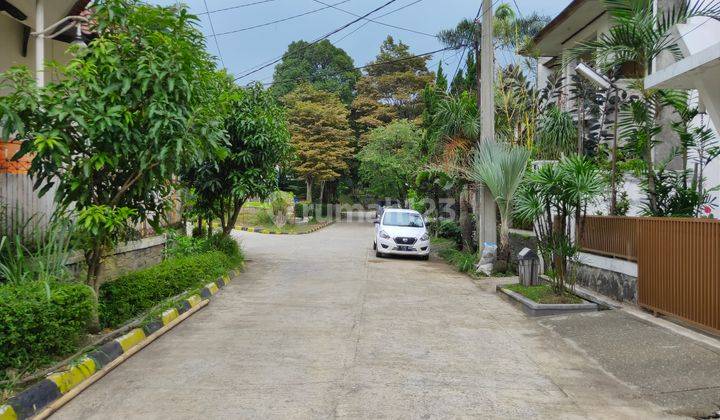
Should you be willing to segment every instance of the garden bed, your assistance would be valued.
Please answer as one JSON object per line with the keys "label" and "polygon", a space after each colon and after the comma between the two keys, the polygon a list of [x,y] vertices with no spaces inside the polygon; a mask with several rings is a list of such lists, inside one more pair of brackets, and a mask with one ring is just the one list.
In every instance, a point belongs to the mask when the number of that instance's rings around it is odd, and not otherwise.
{"label": "garden bed", "polygon": [[559,297],[553,295],[549,285],[528,286],[524,286],[517,284],[509,285],[498,285],[497,290],[501,295],[515,304],[519,307],[527,314],[531,316],[540,316],[555,315],[567,313],[588,312],[600,310],[600,306],[596,303],[588,301],[568,291],[565,295]]}
{"label": "garden bed", "polygon": [[318,221],[310,223],[287,224],[280,228],[272,224],[246,225],[236,225],[236,230],[259,233],[270,234],[286,234],[290,235],[311,233],[323,228],[333,223],[332,221]]}

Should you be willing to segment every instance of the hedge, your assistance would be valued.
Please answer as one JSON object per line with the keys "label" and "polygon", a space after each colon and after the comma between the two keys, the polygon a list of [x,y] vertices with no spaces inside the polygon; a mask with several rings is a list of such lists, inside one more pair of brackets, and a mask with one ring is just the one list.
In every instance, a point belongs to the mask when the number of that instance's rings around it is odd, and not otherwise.
{"label": "hedge", "polygon": [[118,326],[150,309],[165,299],[179,294],[212,281],[225,274],[241,263],[242,259],[240,255],[233,257],[219,251],[212,251],[201,254],[172,258],[150,268],[134,272],[102,285],[100,289],[99,300],[99,312],[101,323],[104,327],[113,327]]}
{"label": "hedge", "polygon": [[76,351],[85,334],[94,309],[91,289],[83,284],[75,283],[49,283],[33,282],[28,283],[0,285],[0,371],[10,368],[21,369],[32,368],[51,361],[56,358]]}

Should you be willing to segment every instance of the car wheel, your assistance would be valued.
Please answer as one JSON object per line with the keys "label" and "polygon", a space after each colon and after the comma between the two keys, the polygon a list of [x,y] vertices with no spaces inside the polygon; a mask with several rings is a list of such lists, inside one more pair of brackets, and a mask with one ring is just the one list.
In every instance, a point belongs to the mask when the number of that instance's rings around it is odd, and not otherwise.
{"label": "car wheel", "polygon": [[429,260],[429,255],[425,255],[421,257],[422,260],[427,261]]}
{"label": "car wheel", "polygon": [[373,242],[373,250],[377,250],[377,243],[375,242]]}
{"label": "car wheel", "polygon": [[383,258],[384,254],[379,251],[376,250],[376,257],[379,258]]}

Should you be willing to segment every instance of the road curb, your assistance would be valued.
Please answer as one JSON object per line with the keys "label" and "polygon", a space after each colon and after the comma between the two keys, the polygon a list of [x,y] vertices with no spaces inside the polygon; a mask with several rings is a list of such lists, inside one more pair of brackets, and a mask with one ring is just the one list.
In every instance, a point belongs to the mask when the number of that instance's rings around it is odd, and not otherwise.
{"label": "road curb", "polygon": [[300,235],[313,233],[317,231],[335,223],[334,221],[327,222],[321,223],[311,229],[307,231],[301,232],[284,232],[265,228],[257,227],[247,227],[243,226],[235,229],[237,230],[254,233],[266,234],[277,235]]}
{"label": "road curb", "polygon": [[[124,355],[130,356],[136,352],[135,347],[144,346],[149,336],[168,326],[179,318],[183,314],[201,305],[202,301],[210,299],[222,288],[229,284],[231,280],[230,275],[226,275],[204,286],[200,294],[193,295],[181,301],[179,308],[171,308],[163,312],[160,316],[153,318],[142,328],[136,328],[122,336],[108,342],[97,349],[81,357],[78,362],[64,370],[51,373],[45,378],[9,399],[5,405],[0,405],[0,420],[23,420],[34,416],[40,413],[47,407],[87,381],[95,381],[99,371]],[[237,275],[238,271],[233,269],[232,275]]]}

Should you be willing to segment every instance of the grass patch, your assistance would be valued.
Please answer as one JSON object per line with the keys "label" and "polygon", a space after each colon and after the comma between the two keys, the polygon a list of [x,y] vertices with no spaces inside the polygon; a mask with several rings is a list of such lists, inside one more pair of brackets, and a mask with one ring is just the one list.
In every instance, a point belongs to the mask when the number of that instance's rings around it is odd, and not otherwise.
{"label": "grass patch", "polygon": [[443,238],[431,238],[431,244],[436,250],[437,248],[438,255],[451,265],[454,266],[457,271],[473,275],[478,275],[475,269],[475,265],[477,262],[477,254],[458,250],[454,240]]}
{"label": "grass patch", "polygon": [[280,228],[271,223],[240,224],[236,225],[236,228],[249,227],[255,228],[256,230],[261,229],[266,229],[270,232],[279,233],[294,234],[305,233],[322,224],[325,221],[319,220],[317,221],[312,221],[307,223],[299,224],[287,224]]}
{"label": "grass patch", "polygon": [[514,284],[504,287],[507,289],[517,293],[535,302],[543,304],[576,304],[583,303],[583,300],[577,296],[567,292],[562,295],[556,295],[551,286],[546,284],[531,286],[526,286],[519,284]]}

